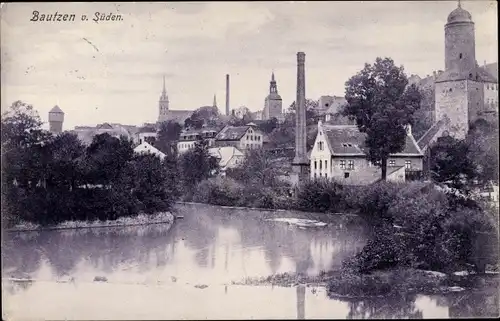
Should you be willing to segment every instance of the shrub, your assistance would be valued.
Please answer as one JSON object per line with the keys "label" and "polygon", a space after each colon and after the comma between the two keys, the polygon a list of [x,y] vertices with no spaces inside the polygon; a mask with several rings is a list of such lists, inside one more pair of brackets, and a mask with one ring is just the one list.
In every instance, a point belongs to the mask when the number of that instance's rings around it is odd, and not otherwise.
{"label": "shrub", "polygon": [[308,181],[300,185],[299,184],[296,203],[297,209],[302,210],[318,212],[335,212],[343,210],[344,206],[342,199],[342,188],[343,186],[331,180],[325,180]]}

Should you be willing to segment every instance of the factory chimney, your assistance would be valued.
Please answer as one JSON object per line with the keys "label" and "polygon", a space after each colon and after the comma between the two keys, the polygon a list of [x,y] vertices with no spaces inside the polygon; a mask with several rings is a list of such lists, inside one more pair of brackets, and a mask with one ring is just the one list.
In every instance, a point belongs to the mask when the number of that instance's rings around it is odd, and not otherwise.
{"label": "factory chimney", "polygon": [[230,85],[229,74],[226,74],[226,115],[229,116],[230,114],[230,101],[229,103],[230,97]]}

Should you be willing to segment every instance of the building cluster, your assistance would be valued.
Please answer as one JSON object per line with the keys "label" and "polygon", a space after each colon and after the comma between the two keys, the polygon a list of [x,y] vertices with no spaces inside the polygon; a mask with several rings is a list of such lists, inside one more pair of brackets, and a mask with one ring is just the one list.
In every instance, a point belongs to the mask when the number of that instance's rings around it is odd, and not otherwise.
{"label": "building cluster", "polygon": [[[498,117],[498,63],[478,66],[476,59],[474,23],[470,14],[459,5],[449,14],[445,28],[445,69],[424,78],[414,75],[409,78],[409,84],[416,84],[423,92],[422,108],[428,111],[432,120],[432,126],[417,142],[412,134],[411,126],[407,126],[406,144],[402,152],[391,155],[387,163],[387,180],[403,181],[411,174],[421,173],[424,169],[424,159],[431,145],[440,137],[448,135],[461,139],[465,138],[470,125],[480,119],[490,120]],[[318,131],[312,150],[306,151],[305,53],[299,52],[297,56],[297,76],[295,157],[292,162],[291,182],[296,182],[305,178],[331,178],[346,184],[370,184],[381,177],[380,168],[366,160],[365,134],[361,134],[353,122],[339,114],[339,109],[347,103],[344,97],[334,96],[320,96],[316,109],[319,116]],[[193,148],[199,139],[205,139],[210,149],[210,153],[219,158],[222,169],[241,164],[245,150],[263,148],[268,140],[253,122],[243,126],[226,126],[221,129],[205,127],[198,129],[183,129],[177,144],[177,150],[181,154]],[[109,123],[101,124],[93,127],[79,126],[72,131],[85,143],[90,143],[96,134],[107,133],[115,137],[124,136],[136,142],[136,152],[149,152],[164,156],[162,152],[155,148],[153,143],[157,136],[159,124],[165,121],[175,121],[182,125],[195,110],[171,110],[164,79],[162,92],[159,101],[159,110],[157,122],[153,124],[145,124],[141,127]],[[275,118],[279,121],[283,121],[282,99],[278,92],[274,71],[270,79],[269,93],[265,99],[263,109],[251,114],[256,121]],[[57,133],[61,132],[65,113],[56,105],[49,113],[50,131]],[[241,118],[249,110],[233,109],[230,115],[230,78],[226,74],[226,102],[224,120],[228,121],[231,115]],[[216,96],[211,107],[217,108]]]}

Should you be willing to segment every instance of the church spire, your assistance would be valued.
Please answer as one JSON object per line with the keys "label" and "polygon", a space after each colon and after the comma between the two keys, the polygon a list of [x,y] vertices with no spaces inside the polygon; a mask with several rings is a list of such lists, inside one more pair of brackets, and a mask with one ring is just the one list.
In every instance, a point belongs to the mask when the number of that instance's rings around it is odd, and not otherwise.
{"label": "church spire", "polygon": [[166,90],[165,79],[165,75],[163,75],[163,88],[162,95],[165,96],[166,96]]}
{"label": "church spire", "polygon": [[458,0],[458,8],[461,8],[461,0]]}
{"label": "church spire", "polygon": [[213,102],[213,107],[217,107],[216,96],[214,93]]}
{"label": "church spire", "polygon": [[273,71],[272,74],[270,84],[270,94],[276,93],[278,92],[277,90],[277,86],[274,73]]}

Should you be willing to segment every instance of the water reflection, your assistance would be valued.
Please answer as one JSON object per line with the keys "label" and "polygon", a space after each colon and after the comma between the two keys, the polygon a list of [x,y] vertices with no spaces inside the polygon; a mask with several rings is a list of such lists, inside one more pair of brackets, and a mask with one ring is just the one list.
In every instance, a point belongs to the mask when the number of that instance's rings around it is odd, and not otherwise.
{"label": "water reflection", "polygon": [[[264,276],[282,272],[299,272],[313,275],[340,265],[344,258],[357,252],[365,243],[364,230],[354,227],[339,229],[336,224],[320,229],[299,229],[282,223],[264,220],[271,214],[248,210],[234,210],[192,205],[181,208],[180,212],[185,218],[176,222],[170,230],[164,225],[121,228],[108,228],[12,234],[5,235],[2,246],[3,277],[30,278],[38,281],[22,285],[2,285],[2,290],[8,293],[11,310],[26,317],[43,315],[45,319],[108,319],[249,318],[409,318],[490,315],[498,312],[498,296],[492,299],[480,295],[459,299],[415,297],[350,301],[329,299],[323,289],[314,289],[302,286],[294,288],[264,287],[240,287],[231,285],[231,281],[238,281],[245,277]],[[49,311],[45,308],[55,297],[64,308]],[[108,278],[108,283],[93,283],[95,275]],[[56,283],[57,280],[68,280],[73,278],[73,283]],[[169,309],[160,308],[165,302],[169,301]],[[21,308],[30,304],[30,311]],[[196,289],[194,285],[208,285]],[[297,214],[283,213],[289,217]]]}

